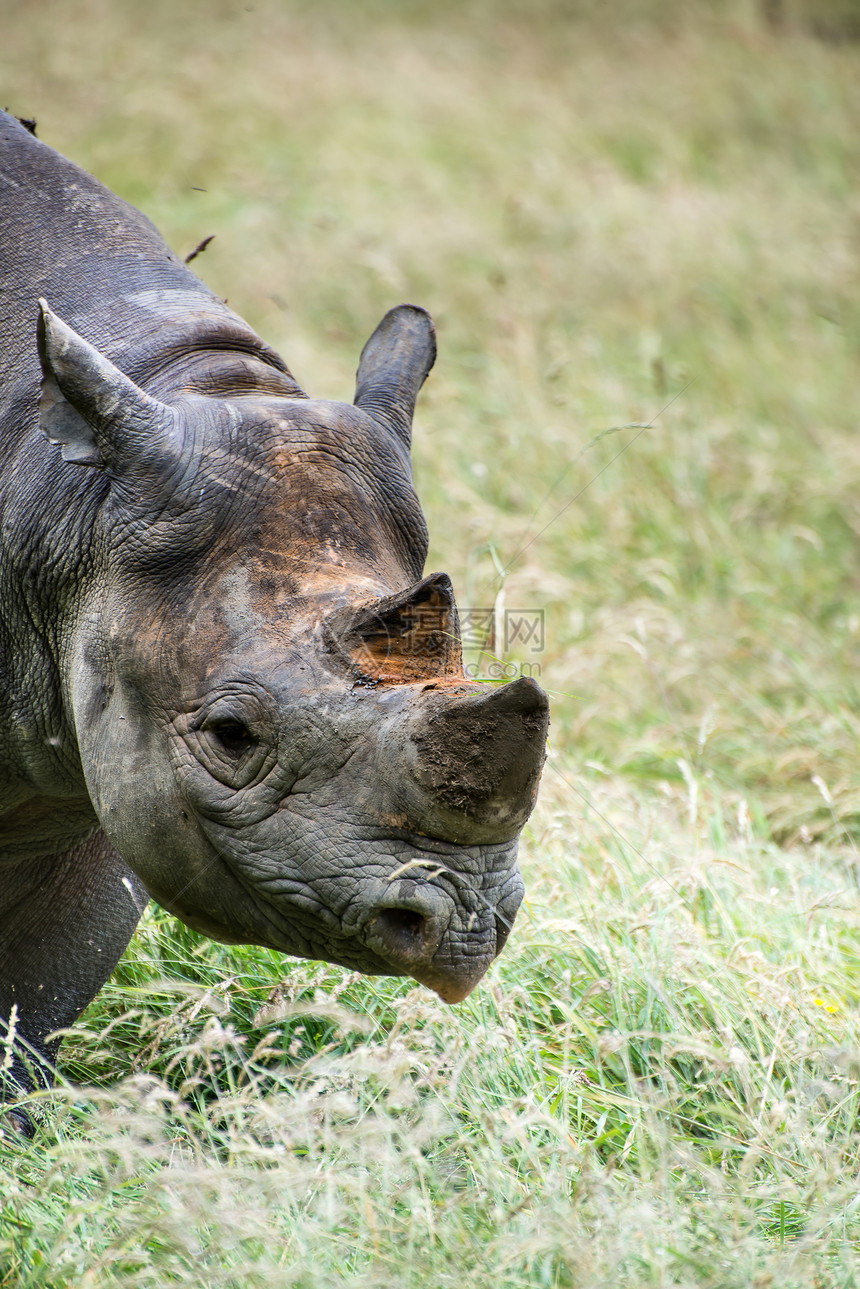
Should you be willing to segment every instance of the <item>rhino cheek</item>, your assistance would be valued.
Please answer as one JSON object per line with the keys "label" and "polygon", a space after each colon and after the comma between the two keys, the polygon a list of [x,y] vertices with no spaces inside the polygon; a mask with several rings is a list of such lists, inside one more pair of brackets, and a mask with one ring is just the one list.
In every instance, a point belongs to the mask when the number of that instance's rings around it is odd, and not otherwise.
{"label": "rhino cheek", "polygon": [[[88,793],[105,834],[154,899],[198,928],[223,939],[245,939],[244,928],[254,926],[253,903],[209,843],[197,819],[182,796],[170,763],[167,744],[150,722],[138,716],[116,691],[98,719],[80,723],[79,747]],[[93,710],[90,702],[83,710]]]}

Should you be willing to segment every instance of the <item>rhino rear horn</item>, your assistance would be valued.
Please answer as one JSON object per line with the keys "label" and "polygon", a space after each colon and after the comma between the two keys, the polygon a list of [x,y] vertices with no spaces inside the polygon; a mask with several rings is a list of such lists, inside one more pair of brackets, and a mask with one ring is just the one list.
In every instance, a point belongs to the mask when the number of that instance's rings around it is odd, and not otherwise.
{"label": "rhino rear horn", "polygon": [[356,378],[355,405],[377,419],[389,424],[409,447],[411,441],[411,427],[417,395],[434,363],[436,355],[435,329],[428,313],[420,307],[404,304],[388,311],[365,345],[360,358]]}
{"label": "rhino rear horn", "polygon": [[413,683],[463,675],[459,620],[450,579],[443,573],[433,573],[406,590],[362,606],[340,610],[331,616],[324,625],[327,649],[347,664],[359,680],[373,684]]}
{"label": "rhino rear horn", "polygon": [[63,460],[110,469],[120,475],[147,460],[175,458],[179,450],[175,411],[148,395],[53,312],[41,299],[37,336],[43,375],[40,408],[41,428],[50,442],[61,445]]}

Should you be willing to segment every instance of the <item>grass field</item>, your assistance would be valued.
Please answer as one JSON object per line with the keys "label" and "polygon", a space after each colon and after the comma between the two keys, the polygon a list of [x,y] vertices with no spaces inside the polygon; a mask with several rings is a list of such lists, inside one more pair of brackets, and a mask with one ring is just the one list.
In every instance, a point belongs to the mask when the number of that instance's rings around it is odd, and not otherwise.
{"label": "grass field", "polygon": [[416,417],[415,472],[433,537],[429,567],[451,572],[461,606],[544,622],[544,644],[496,641],[501,662],[536,669],[553,698],[552,752],[521,854],[529,896],[508,949],[468,1002],[448,1010],[424,989],[207,942],[151,911],[109,985],[65,1044],[61,1086],[44,1104],[37,1143],[0,1142],[0,1287],[425,1285],[480,1289],[706,1286],[713,1289],[848,1289],[860,1285],[860,442],[856,380],[860,350],[860,42],[860,11],[852,0],[567,2],[556,0],[377,0],[18,3],[0,0],[2,105],[38,120],[39,135],[146,211],[179,253],[216,234],[194,268],[284,354],[303,386],[317,396],[350,398],[357,352],[385,309],[404,299],[427,305],[438,323],[440,356]]}

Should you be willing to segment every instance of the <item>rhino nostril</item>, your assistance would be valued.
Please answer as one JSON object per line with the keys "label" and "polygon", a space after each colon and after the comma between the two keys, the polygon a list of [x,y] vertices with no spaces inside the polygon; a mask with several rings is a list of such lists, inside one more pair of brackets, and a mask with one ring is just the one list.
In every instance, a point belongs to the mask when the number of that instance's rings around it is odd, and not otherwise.
{"label": "rhino nostril", "polygon": [[[493,954],[492,924],[483,923],[479,929],[472,929],[478,915],[472,914],[463,925],[463,908],[458,916],[455,903],[439,889],[424,886],[416,892],[390,894],[391,904],[374,908],[366,925],[365,936],[369,948],[398,973],[411,975],[421,983],[435,990],[444,1001],[450,1003],[461,1001],[471,990],[483,974]],[[445,937],[450,933],[453,938],[446,942]]]}
{"label": "rhino nostril", "polygon": [[423,948],[426,919],[422,914],[412,909],[402,908],[388,908],[380,911],[375,920],[377,932],[394,951],[408,955],[413,954]]}

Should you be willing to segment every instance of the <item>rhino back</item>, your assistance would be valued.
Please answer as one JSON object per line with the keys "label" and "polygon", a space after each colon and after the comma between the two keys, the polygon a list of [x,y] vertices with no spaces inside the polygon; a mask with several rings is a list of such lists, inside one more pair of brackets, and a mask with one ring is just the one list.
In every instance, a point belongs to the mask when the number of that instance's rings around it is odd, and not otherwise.
{"label": "rhino back", "polygon": [[[22,417],[29,429],[35,418],[35,393],[40,375],[34,339],[40,295],[84,337],[147,391],[163,398],[203,379],[204,368],[217,383],[219,367],[230,367],[229,355],[240,355],[244,383],[289,396],[301,393],[282,360],[170,251],[150,221],[88,174],[37,139],[13,117],[0,112],[0,278],[0,321],[8,358],[0,413],[7,435],[10,423],[19,435]],[[222,376],[217,392],[229,392],[229,380]]]}

